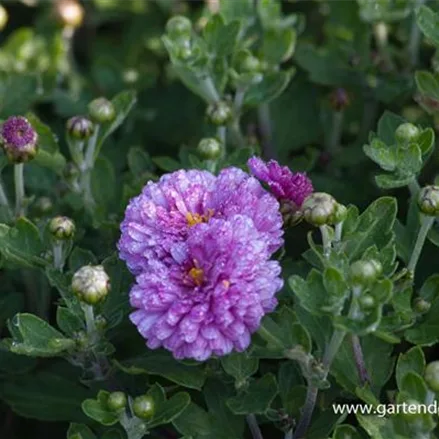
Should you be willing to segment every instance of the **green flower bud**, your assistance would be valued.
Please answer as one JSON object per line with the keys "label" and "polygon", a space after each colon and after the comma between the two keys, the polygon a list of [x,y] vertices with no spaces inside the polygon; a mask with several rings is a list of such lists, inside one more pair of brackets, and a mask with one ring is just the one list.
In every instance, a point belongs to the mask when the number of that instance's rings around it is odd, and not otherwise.
{"label": "green flower bud", "polygon": [[53,238],[60,240],[66,240],[70,239],[74,236],[76,228],[74,222],[70,218],[63,216],[58,216],[51,219],[49,225],[49,230]]}
{"label": "green flower bud", "polygon": [[177,39],[183,37],[190,37],[192,30],[192,25],[191,21],[187,18],[183,16],[174,16],[167,21],[166,27],[166,31],[169,36],[173,39]]}
{"label": "green flower bud", "polygon": [[206,160],[215,160],[220,157],[222,150],[221,143],[217,139],[213,138],[203,138],[198,145],[197,150],[201,157]]}
{"label": "green flower bud", "polygon": [[371,283],[377,279],[381,275],[382,271],[382,264],[376,260],[373,259],[369,260],[359,260],[353,263],[350,268],[350,274],[351,280],[354,285],[365,285]]}
{"label": "green flower bud", "polygon": [[8,19],[8,14],[5,8],[4,7],[0,5],[0,30],[3,30],[7,23]]}
{"label": "green flower bud", "polygon": [[72,289],[80,301],[90,305],[95,305],[104,300],[110,290],[110,280],[102,265],[94,266],[88,265],[80,268],[74,275],[72,281]]}
{"label": "green flower bud", "polygon": [[424,377],[425,381],[427,384],[429,388],[435,392],[439,392],[439,361],[435,361],[428,364],[425,370]]}
{"label": "green flower bud", "polygon": [[133,412],[135,416],[141,419],[146,420],[150,419],[154,414],[155,410],[153,398],[148,395],[141,395],[143,396],[136,397],[133,402],[132,406]]}
{"label": "green flower bud", "polygon": [[87,335],[85,331],[80,331],[75,333],[74,332],[73,338],[75,341],[79,349],[85,349],[87,348],[89,344],[89,340]]}
{"label": "green flower bud", "polygon": [[424,314],[428,312],[429,311],[431,307],[431,303],[428,301],[420,297],[416,298],[413,305],[416,312],[420,314]]}
{"label": "green flower bud", "polygon": [[35,201],[34,208],[38,215],[44,215],[50,212],[53,208],[53,204],[50,198],[48,197],[40,197]]}
{"label": "green flower bud", "polygon": [[395,132],[395,137],[398,143],[405,145],[409,143],[414,142],[419,138],[420,130],[416,126],[410,123],[404,123],[399,125]]}
{"label": "green flower bud", "polygon": [[89,112],[92,120],[99,124],[113,121],[116,115],[115,109],[113,105],[110,101],[103,97],[91,101],[88,107]]}
{"label": "green flower bud", "polygon": [[106,318],[102,315],[98,315],[95,319],[95,322],[97,329],[102,330],[103,330],[107,327],[108,323]]}
{"label": "green flower bud", "polygon": [[439,186],[430,185],[422,188],[418,195],[418,200],[417,200],[420,211],[424,214],[430,216],[439,216]]}
{"label": "green flower bud", "polygon": [[189,60],[193,55],[194,54],[191,47],[185,44],[183,44],[177,48],[177,56],[180,60],[185,61]]}
{"label": "green flower bud", "polygon": [[69,119],[66,124],[67,130],[70,136],[76,139],[81,140],[85,140],[91,137],[94,131],[94,126],[92,122],[88,119],[84,117],[80,116],[76,116]]}
{"label": "green flower bud", "polygon": [[337,224],[342,222],[346,219],[348,210],[347,209],[344,205],[337,203],[336,208],[333,219],[333,224]]}
{"label": "green flower bud", "polygon": [[238,56],[236,66],[239,73],[256,73],[261,71],[261,63],[259,59],[251,54],[246,52]]}
{"label": "green flower bud", "polygon": [[366,311],[374,308],[376,304],[375,300],[373,296],[369,294],[363,294],[359,299],[359,303],[361,308]]}
{"label": "green flower bud", "polygon": [[335,213],[337,212],[337,202],[332,196],[326,193],[315,192],[306,198],[302,205],[303,216],[307,222],[315,226],[320,226],[333,223]]}
{"label": "green flower bud", "polygon": [[283,222],[285,227],[292,227],[298,224],[302,221],[303,217],[303,212],[299,209],[295,203],[289,200],[280,200],[280,212],[282,215]]}
{"label": "green flower bud", "polygon": [[217,126],[221,126],[226,125],[232,120],[233,116],[233,112],[231,106],[227,102],[223,101],[219,101],[210,105],[207,109],[207,114],[206,112],[208,118],[211,123]]}
{"label": "green flower bud", "polygon": [[114,392],[112,392],[108,397],[107,404],[108,408],[113,411],[117,411],[121,410],[125,408],[127,404],[127,398],[124,392],[118,391]]}

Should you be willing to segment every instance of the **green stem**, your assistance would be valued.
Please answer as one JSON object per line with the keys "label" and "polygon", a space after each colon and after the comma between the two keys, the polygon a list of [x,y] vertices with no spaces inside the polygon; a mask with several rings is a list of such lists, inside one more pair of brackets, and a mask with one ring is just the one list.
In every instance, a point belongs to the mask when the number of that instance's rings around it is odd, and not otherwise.
{"label": "green stem", "polygon": [[84,304],[82,306],[84,313],[86,325],[87,334],[92,342],[92,343],[96,341],[97,333],[96,322],[95,324],[94,310],[92,305]]}
{"label": "green stem", "polygon": [[416,3],[414,7],[411,28],[410,37],[408,45],[408,49],[410,62],[412,67],[416,67],[419,61],[419,53],[421,38],[421,34],[420,29],[417,23],[416,11],[426,0],[415,0]]}
{"label": "green stem", "polygon": [[63,242],[61,241],[57,241],[53,243],[53,248],[52,246],[53,252],[53,264],[55,269],[62,272],[63,270],[64,263],[63,252]]}
{"label": "green stem", "polygon": [[421,214],[421,224],[415,244],[407,267],[409,271],[414,274],[418,261],[428,233],[434,221],[434,217],[432,217]]}
{"label": "green stem", "polygon": [[293,431],[292,429],[288,431],[285,434],[284,439],[293,439]]}
{"label": "green stem", "polygon": [[246,416],[247,423],[248,425],[252,435],[253,439],[263,439],[263,437],[258,424],[256,418],[254,414],[250,414]]}
{"label": "green stem", "polygon": [[384,22],[377,22],[374,26],[374,34],[379,53],[385,65],[386,69],[391,70],[393,69],[393,65],[392,60],[390,56],[388,45],[388,25]]}
{"label": "green stem", "polygon": [[409,182],[408,187],[410,192],[412,196],[416,196],[419,192],[421,188],[416,178],[416,176],[414,179]]}
{"label": "green stem", "polygon": [[11,219],[11,212],[9,202],[5,191],[3,185],[2,181],[0,179],[0,206],[3,206],[5,210],[6,217],[8,221]]}
{"label": "green stem", "polygon": [[204,76],[199,79],[199,84],[201,93],[206,99],[209,104],[211,104],[219,101],[220,100],[220,96],[217,90],[213,81],[212,77],[208,75]]}
{"label": "green stem", "polygon": [[273,132],[271,120],[270,109],[269,104],[265,103],[258,106],[258,119],[260,132],[261,134],[263,150],[263,155],[268,159],[276,157],[276,152],[273,143]]}
{"label": "green stem", "polygon": [[343,226],[343,220],[335,225],[335,234],[334,241],[338,243],[340,242],[342,238]]}
{"label": "green stem", "polygon": [[14,179],[15,187],[16,203],[15,208],[17,216],[21,216],[25,214],[24,201],[25,196],[24,185],[24,176],[23,172],[24,168],[24,163],[14,164]]}
{"label": "green stem", "polygon": [[219,158],[221,160],[222,160],[226,157],[227,147],[227,139],[226,135],[227,133],[227,129],[225,126],[221,126],[217,128],[217,136],[220,141],[221,145],[221,154]]}
{"label": "green stem", "polygon": [[[294,439],[304,439],[312,418],[318,394],[318,387],[314,384],[308,383],[308,387],[305,402],[300,420],[298,426],[294,435]],[[346,334],[346,331],[335,329],[330,341],[325,350],[322,362],[325,371],[323,379],[326,379],[329,373],[330,367],[343,341]]]}
{"label": "green stem", "polygon": [[327,147],[328,152],[333,155],[339,150],[343,128],[344,112],[342,111],[333,111],[332,125],[332,129],[331,134],[328,140]]}
{"label": "green stem", "polygon": [[323,253],[325,258],[329,258],[331,250],[331,241],[327,226],[326,225],[322,225],[321,227],[320,225],[321,236],[322,234]]}
{"label": "green stem", "polygon": [[354,334],[351,337],[352,347],[355,361],[360,380],[363,385],[371,381],[365,364],[364,357],[359,337]]}

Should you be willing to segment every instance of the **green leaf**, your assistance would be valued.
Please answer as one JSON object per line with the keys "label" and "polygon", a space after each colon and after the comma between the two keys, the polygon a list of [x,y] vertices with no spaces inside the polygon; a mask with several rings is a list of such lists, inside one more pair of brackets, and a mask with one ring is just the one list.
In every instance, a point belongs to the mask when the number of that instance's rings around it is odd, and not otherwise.
{"label": "green leaf", "polygon": [[428,278],[424,283],[421,288],[419,294],[423,299],[427,301],[432,302],[439,297],[439,274],[434,274]]}
{"label": "green leaf", "polygon": [[159,375],[171,381],[186,387],[200,390],[204,383],[206,376],[203,368],[199,366],[189,366],[181,363],[176,360],[168,353],[164,351],[149,351],[144,355],[139,357],[124,361],[118,364],[120,368],[127,373],[135,375],[142,374]]}
{"label": "green leaf", "polygon": [[98,158],[92,171],[91,178],[91,189],[94,200],[98,202],[100,206],[104,205],[105,206],[110,203],[115,195],[116,179],[114,169],[112,164],[109,160],[102,156]]}
{"label": "green leaf", "polygon": [[369,145],[364,145],[363,149],[366,155],[372,160],[376,163],[384,170],[389,171],[393,171],[396,167],[395,148],[388,146],[383,142],[377,138],[374,138]]}
{"label": "green leaf", "polygon": [[396,165],[401,175],[411,175],[416,174],[422,169],[423,163],[422,158],[422,154],[421,150],[418,145],[413,143],[406,148],[398,148],[396,154]]}
{"label": "green leaf", "polygon": [[270,29],[265,31],[263,35],[262,55],[265,60],[269,63],[276,65],[289,59],[293,56],[297,38],[296,30],[289,28],[283,29]]}
{"label": "green leaf", "polygon": [[148,172],[152,171],[154,167],[151,158],[147,152],[143,148],[137,147],[132,147],[129,151],[127,156],[128,164],[131,172],[134,176],[139,177],[143,175]]}
{"label": "green leaf", "polygon": [[67,162],[64,156],[58,152],[51,154],[44,150],[39,150],[37,154],[32,163],[33,164],[49,169],[59,175],[62,175],[64,171]]}
{"label": "green leaf", "polygon": [[361,426],[369,435],[371,439],[388,439],[381,434],[381,428],[383,428],[387,421],[385,418],[377,416],[365,416],[357,413],[356,416]]}
{"label": "green leaf", "polygon": [[429,8],[423,5],[416,10],[416,17],[418,25],[421,30],[426,37],[433,42],[435,46],[439,47],[439,15]]}
{"label": "green leaf", "polygon": [[422,94],[435,99],[439,100],[439,81],[437,77],[431,73],[427,71],[416,71],[415,74],[415,79],[418,89]]}
{"label": "green leaf", "polygon": [[240,30],[240,22],[235,20],[225,24],[221,15],[216,14],[211,16],[203,30],[203,35],[208,47],[209,51],[215,54],[215,55],[223,57],[232,54],[237,43]]}
{"label": "green leaf", "polygon": [[355,260],[361,258],[362,254],[370,247],[375,245],[379,250],[386,246],[394,239],[393,226],[396,218],[397,208],[397,204],[395,199],[391,197],[383,197],[374,201],[358,218],[355,229],[345,233],[343,245],[343,249],[349,257],[350,260]]}
{"label": "green leaf", "polygon": [[435,134],[433,130],[434,129],[428,128],[424,130],[423,130],[419,136],[417,140],[417,143],[421,151],[423,158],[424,158],[429,155],[432,151],[435,144]]}
{"label": "green leaf", "polygon": [[439,312],[439,298],[436,298],[433,302],[431,307],[429,311],[417,325],[410,329],[406,330],[405,335],[406,340],[416,345],[425,346],[429,346],[433,345],[439,341],[439,321],[437,317]]}
{"label": "green leaf", "polygon": [[42,363],[37,370],[24,375],[10,376],[0,387],[0,398],[4,401],[18,414],[24,417],[48,421],[87,422],[87,418],[82,412],[80,407],[83,400],[90,397],[90,391],[80,384],[80,375],[83,371],[63,363],[54,363],[48,368],[41,368]]}
{"label": "green leaf", "polygon": [[173,420],[173,424],[175,427],[181,434],[197,438],[207,436],[213,437],[212,430],[213,426],[212,425],[211,416],[204,410],[192,401],[183,412],[177,418]]}
{"label": "green leaf", "polygon": [[96,439],[96,437],[93,432],[92,432],[88,426],[81,424],[72,423],[69,427],[67,434],[67,439]]}
{"label": "green leaf", "polygon": [[252,0],[237,0],[233,1],[225,0],[220,0],[220,13],[227,23],[232,20],[244,20],[246,21],[253,18],[254,14],[254,8]]}
{"label": "green leaf", "polygon": [[258,369],[259,363],[258,359],[254,358],[250,358],[245,352],[241,353],[232,353],[226,356],[221,358],[221,363],[226,373],[230,375],[236,379],[237,386],[244,384],[249,377],[256,373]]}
{"label": "green leaf", "polygon": [[34,267],[42,267],[48,263],[40,256],[44,250],[42,241],[38,230],[36,226],[24,217],[20,217],[13,228],[0,223],[0,251],[7,260],[21,266],[33,268]]}
{"label": "green leaf", "polygon": [[228,400],[229,397],[233,395],[233,391],[230,386],[221,381],[211,379],[207,381],[203,390],[203,394],[205,398],[209,413],[214,414],[213,419],[213,431],[215,432],[215,436],[210,439],[242,439],[244,435],[245,418],[242,416],[234,415],[224,402]]}
{"label": "green leaf", "polygon": [[50,154],[54,154],[59,151],[58,141],[56,137],[49,126],[43,123],[35,114],[31,113],[27,113],[26,117],[34,128],[38,135],[38,147],[42,150]]}
{"label": "green leaf", "polygon": [[290,70],[291,71],[282,71],[266,74],[262,80],[262,81],[257,84],[250,86],[247,90],[244,97],[244,104],[250,106],[256,106],[262,103],[267,103],[273,100],[281,94],[287,87],[292,77],[294,72]]}
{"label": "green leaf", "polygon": [[64,335],[52,327],[45,321],[32,314],[17,314],[10,322],[9,327],[12,328],[11,333],[15,336],[19,336],[19,338],[15,338],[10,345],[10,350],[15,353],[32,356],[49,357],[61,355],[65,352],[73,348],[75,344],[73,340],[65,338]]}
{"label": "green leaf", "polygon": [[80,315],[74,313],[71,309],[60,306],[57,309],[56,319],[58,327],[65,333],[72,338],[79,330],[84,330],[84,323]]}
{"label": "green leaf", "polygon": [[278,373],[278,381],[279,395],[281,399],[283,409],[291,416],[295,416],[300,415],[300,407],[302,407],[305,399],[306,389],[302,373],[297,363],[292,361],[286,361],[281,364]]}
{"label": "green leaf", "polygon": [[162,402],[156,405],[156,410],[153,417],[147,424],[147,428],[153,428],[163,424],[166,424],[172,422],[180,416],[189,405],[191,401],[188,393],[184,392],[179,392],[171,397],[169,400]]}
{"label": "green leaf", "polygon": [[89,250],[78,247],[74,247],[69,257],[69,267],[70,271],[75,272],[80,268],[85,265],[96,265],[98,261],[95,255]]}
{"label": "green leaf", "polygon": [[379,120],[378,125],[378,138],[387,145],[391,145],[395,144],[395,131],[401,124],[406,122],[405,119],[391,112],[386,110]]}
{"label": "green leaf", "polygon": [[426,363],[424,353],[420,347],[413,347],[405,353],[399,355],[396,367],[396,379],[399,389],[402,389],[402,385],[404,377],[410,372],[413,372],[419,375],[423,375]]}
{"label": "green leaf", "polygon": [[99,155],[99,153],[103,143],[106,139],[109,136],[124,122],[137,100],[136,91],[127,90],[129,91],[124,91],[116,95],[111,101],[114,107],[116,115],[115,119],[111,122],[105,123],[100,126],[100,130],[94,157],[96,159]]}
{"label": "green leaf", "polygon": [[410,395],[410,397],[416,400],[421,403],[425,403],[428,390],[427,386],[422,377],[418,374],[412,371],[409,371],[402,377],[401,382],[400,391]]}
{"label": "green leaf", "polygon": [[180,169],[181,166],[179,162],[175,160],[170,157],[164,156],[157,156],[152,158],[152,161],[161,169],[168,172],[172,172],[176,170]]}
{"label": "green leaf", "polygon": [[332,439],[362,439],[362,437],[353,426],[345,424],[341,425],[338,425],[336,428],[332,437]]}
{"label": "green leaf", "polygon": [[406,177],[400,177],[396,175],[390,174],[382,174],[375,177],[375,181],[378,187],[385,189],[393,189],[407,186],[414,179],[413,175]]}
{"label": "green leaf", "polygon": [[228,399],[226,403],[233,413],[238,414],[264,414],[270,408],[271,404],[278,392],[277,382],[275,376],[271,374],[266,374],[261,378],[251,383],[248,388],[243,391],[240,395]]}
{"label": "green leaf", "polygon": [[108,397],[110,393],[105,391],[100,390],[98,394],[97,399],[87,399],[83,402],[81,406],[84,413],[90,418],[105,426],[109,426],[113,425],[117,423],[119,419],[117,413],[108,409],[107,406]]}

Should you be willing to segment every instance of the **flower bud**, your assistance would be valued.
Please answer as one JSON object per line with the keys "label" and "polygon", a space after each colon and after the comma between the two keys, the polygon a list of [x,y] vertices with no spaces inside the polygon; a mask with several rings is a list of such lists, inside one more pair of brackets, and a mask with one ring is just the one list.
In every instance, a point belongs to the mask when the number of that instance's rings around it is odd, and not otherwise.
{"label": "flower bud", "polygon": [[97,329],[102,330],[104,330],[107,326],[108,323],[106,318],[102,315],[98,315],[95,319],[95,322]]}
{"label": "flower bud", "polygon": [[337,202],[332,196],[326,193],[315,192],[305,199],[302,205],[303,216],[307,222],[315,226],[321,226],[325,224],[332,224],[333,222],[334,216],[337,210]]}
{"label": "flower bud", "polygon": [[166,27],[166,31],[169,36],[173,39],[177,39],[183,37],[190,37],[192,30],[192,25],[191,21],[187,18],[183,16],[174,16],[167,21]]}
{"label": "flower bud", "polygon": [[260,72],[261,68],[261,64],[260,60],[248,52],[246,51],[239,55],[238,54],[238,58],[236,62],[236,67],[239,73],[249,73]]}
{"label": "flower bud", "polygon": [[1,5],[0,6],[0,30],[3,30],[7,23],[8,19],[8,14],[5,8]]}
{"label": "flower bud", "polygon": [[347,209],[344,205],[337,203],[336,208],[333,219],[333,224],[337,224],[342,222],[346,219],[347,215]]}
{"label": "flower bud", "polygon": [[368,260],[359,260],[353,263],[350,268],[350,274],[351,280],[354,285],[365,285],[370,283],[374,281],[381,275],[382,271],[382,264],[378,261],[374,259]]}
{"label": "flower bud", "polygon": [[85,349],[87,348],[89,344],[89,340],[87,335],[85,331],[80,331],[73,334],[73,338],[75,341],[79,349]]}
{"label": "flower bud", "polygon": [[201,157],[206,160],[215,160],[220,157],[222,148],[220,143],[217,139],[213,138],[203,138],[198,145],[197,150]]}
{"label": "flower bud", "polygon": [[359,302],[360,306],[363,310],[367,311],[375,307],[375,300],[373,296],[369,294],[364,294],[359,298]]}
{"label": "flower bud", "polygon": [[112,392],[108,397],[107,404],[108,408],[113,411],[118,411],[125,408],[127,404],[127,398],[124,392],[118,391],[114,392]]}
{"label": "flower bud", "polygon": [[222,126],[228,124],[232,120],[233,116],[233,112],[231,106],[227,102],[223,101],[219,101],[210,105],[207,109],[207,114],[206,112],[208,118],[211,123],[217,126]]}
{"label": "flower bud", "polygon": [[345,89],[341,88],[338,88],[332,92],[329,98],[330,104],[333,110],[337,112],[339,112],[345,110],[350,104],[350,99],[348,94]]}
{"label": "flower bud", "polygon": [[59,216],[52,218],[49,224],[49,230],[53,238],[57,240],[66,240],[70,239],[74,236],[76,228],[74,222],[70,218],[63,216]]}
{"label": "flower bud", "polygon": [[21,116],[11,116],[2,125],[0,131],[0,141],[5,153],[10,161],[13,163],[24,163],[34,158],[37,153],[38,147],[37,148],[38,135],[32,126],[26,118]]}
{"label": "flower bud", "polygon": [[418,205],[421,212],[426,215],[431,216],[439,216],[439,186],[430,185],[421,189],[418,196]]}
{"label": "flower bud", "polygon": [[303,214],[302,210],[298,208],[296,204],[290,200],[280,200],[280,212],[282,216],[283,222],[285,227],[292,227],[300,223],[303,218]]}
{"label": "flower bud", "polygon": [[154,414],[155,409],[154,404],[153,398],[148,395],[141,395],[143,396],[136,397],[133,402],[132,406],[133,412],[135,416],[141,419],[146,420],[150,419]]}
{"label": "flower bud", "polygon": [[398,143],[405,145],[415,141],[419,138],[420,130],[416,126],[410,123],[404,123],[399,125],[395,132],[395,137]]}
{"label": "flower bud", "polygon": [[425,314],[429,311],[431,307],[431,303],[428,301],[420,297],[419,297],[417,298],[416,298],[413,305],[416,312],[420,314]]}
{"label": "flower bud", "polygon": [[84,15],[84,9],[78,1],[74,0],[62,0],[57,3],[57,11],[59,16],[65,25],[74,28],[79,27],[82,23]]}
{"label": "flower bud", "polygon": [[428,364],[425,370],[424,377],[425,381],[427,384],[429,388],[435,392],[439,392],[439,361],[435,361]]}
{"label": "flower bud", "polygon": [[53,208],[53,204],[50,198],[48,197],[41,197],[36,200],[36,201],[34,205],[34,208],[38,215],[43,215],[49,213]]}
{"label": "flower bud", "polygon": [[103,97],[92,100],[89,104],[88,109],[92,120],[99,124],[113,121],[116,114],[115,109],[112,103],[107,99]]}
{"label": "flower bud", "polygon": [[80,116],[76,116],[71,118],[67,122],[66,126],[68,132],[71,137],[80,140],[86,140],[91,137],[94,131],[94,125],[90,120],[85,117]]}
{"label": "flower bud", "polygon": [[102,265],[94,266],[88,265],[80,268],[74,275],[72,281],[72,289],[75,295],[76,294],[80,301],[90,305],[94,305],[104,300],[110,289],[110,280]]}

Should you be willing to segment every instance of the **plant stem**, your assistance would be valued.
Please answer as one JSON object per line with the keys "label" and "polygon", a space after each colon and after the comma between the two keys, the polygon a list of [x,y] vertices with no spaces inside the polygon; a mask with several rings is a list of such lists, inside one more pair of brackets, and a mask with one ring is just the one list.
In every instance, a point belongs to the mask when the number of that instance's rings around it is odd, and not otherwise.
{"label": "plant stem", "polygon": [[270,113],[270,109],[269,104],[265,103],[258,106],[258,115],[259,129],[261,134],[263,150],[263,155],[268,159],[276,158],[276,151],[273,144],[273,132]]}
{"label": "plant stem", "polygon": [[415,244],[407,267],[409,271],[414,274],[420,255],[426,239],[428,233],[434,221],[434,217],[432,217],[421,214],[421,224]]}
{"label": "plant stem", "polygon": [[17,216],[21,216],[25,214],[24,203],[25,194],[24,187],[24,174],[23,176],[24,164],[20,163],[14,165],[14,180],[15,186],[16,204],[15,208]]}
{"label": "plant stem", "polygon": [[321,227],[320,225],[321,236],[322,234],[323,253],[325,258],[329,258],[331,250],[331,241],[327,226],[326,225],[322,225]]}
{"label": "plant stem", "polygon": [[[305,403],[298,426],[294,435],[294,439],[303,439],[308,429],[314,410],[318,394],[318,387],[314,384],[308,383],[308,386]],[[335,329],[329,343],[326,347],[322,361],[325,372],[323,379],[326,379],[329,373],[330,367],[346,335],[346,331]]]}
{"label": "plant stem", "polygon": [[360,380],[363,385],[371,381],[365,364],[364,357],[359,337],[354,334],[351,337],[352,345],[354,356],[355,361]]}
{"label": "plant stem", "polygon": [[327,147],[327,151],[332,155],[334,155],[340,147],[341,135],[342,135],[343,127],[344,111],[334,111],[332,121],[332,129],[331,134],[328,140]]}
{"label": "plant stem", "polygon": [[84,313],[86,325],[87,334],[90,338],[92,342],[96,342],[97,331],[94,314],[94,310],[92,305],[84,304],[82,306]]}
{"label": "plant stem", "polygon": [[288,431],[285,434],[284,439],[293,439],[293,431],[292,429]]}
{"label": "plant stem", "polygon": [[55,269],[62,272],[64,264],[63,251],[63,245],[62,241],[57,241],[53,243],[53,248],[52,246],[53,252],[53,264]]}
{"label": "plant stem", "polygon": [[247,423],[248,425],[252,435],[253,439],[263,439],[263,437],[258,424],[256,418],[254,414],[250,414],[246,416]]}
{"label": "plant stem", "polygon": [[220,100],[220,96],[210,75],[206,75],[206,76],[199,78],[199,83],[201,92],[204,96],[209,104],[211,104],[219,101]]}
{"label": "plant stem", "polygon": [[340,242],[342,238],[343,224],[343,220],[335,225],[335,234],[334,241],[338,243],[339,242]]}
{"label": "plant stem", "polygon": [[87,145],[87,149],[85,154],[85,158],[80,168],[81,172],[80,185],[81,191],[83,195],[85,205],[89,208],[92,209],[94,205],[94,200],[92,195],[91,184],[91,174],[94,167],[96,150],[98,142],[99,130],[99,126],[96,126],[95,130]]}
{"label": "plant stem", "polygon": [[5,209],[7,220],[9,221],[11,217],[11,213],[8,199],[5,191],[3,185],[2,181],[0,179],[0,206],[3,206]]}
{"label": "plant stem", "polygon": [[416,196],[419,192],[421,188],[416,178],[413,178],[413,180],[409,182],[408,187],[410,192],[412,196]]}
{"label": "plant stem", "polygon": [[415,0],[415,5],[413,11],[412,23],[411,28],[410,37],[408,45],[408,48],[410,63],[412,67],[416,67],[419,61],[419,51],[420,47],[421,35],[420,29],[417,23],[416,11],[426,0]]}

